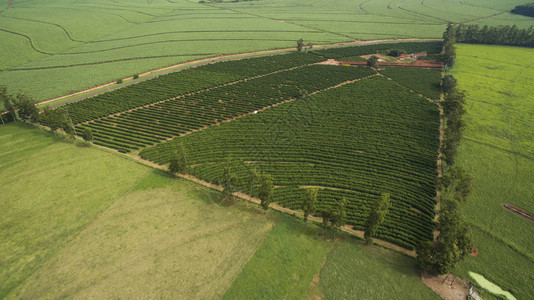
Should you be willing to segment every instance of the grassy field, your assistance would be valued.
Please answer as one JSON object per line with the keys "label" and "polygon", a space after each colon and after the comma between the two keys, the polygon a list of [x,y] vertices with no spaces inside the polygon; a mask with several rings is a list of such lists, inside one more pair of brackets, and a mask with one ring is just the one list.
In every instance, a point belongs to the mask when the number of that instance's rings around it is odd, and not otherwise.
{"label": "grassy field", "polygon": [[255,254],[225,294],[223,299],[302,299],[309,288],[315,274],[319,272],[323,259],[332,243],[317,237],[318,228],[314,226],[305,227],[302,223],[286,216],[280,216],[280,220],[272,230]]}
{"label": "grassy field", "polygon": [[511,292],[520,299],[526,299],[534,294],[533,280],[534,258],[532,251],[534,244],[534,223],[509,212],[502,207],[502,203],[508,203],[529,211],[534,212],[534,134],[534,98],[532,91],[534,80],[534,49],[493,46],[467,45],[458,45],[458,55],[456,64],[452,72],[459,82],[460,87],[468,91],[465,136],[459,149],[458,164],[463,165],[474,178],[474,190],[465,206],[464,214],[473,227],[475,246],[481,251],[477,257],[468,257],[460,267],[459,273],[467,278],[467,270],[481,274],[504,289]]}
{"label": "grassy field", "polygon": [[0,298],[4,297],[29,277],[47,261],[73,240],[119,197],[149,173],[149,169],[104,152],[63,142],[36,129],[23,128],[24,126],[8,125],[0,127],[0,199],[0,252],[4,254],[0,258]]}
{"label": "grassy field", "polygon": [[312,297],[319,296],[324,299],[441,299],[432,290],[421,284],[420,276],[413,259],[384,248],[372,246],[365,246],[362,242],[351,239],[346,239],[337,243],[333,250],[329,254],[319,276],[319,281],[308,295]]}
{"label": "grassy field", "polygon": [[226,54],[294,46],[297,39],[302,38],[307,42],[315,44],[387,38],[440,38],[447,21],[470,22],[494,25],[515,23],[524,28],[534,24],[532,18],[502,13],[518,4],[529,3],[525,0],[501,1],[472,0],[468,2],[456,0],[401,1],[379,0],[370,1],[326,0],[299,0],[290,2],[278,0],[251,1],[236,3],[206,4],[183,0],[123,1],[53,0],[44,2],[35,0],[15,0],[11,8],[7,10],[8,0],[0,10],[0,49],[4,55],[0,59],[0,84],[7,85],[11,92],[25,91],[39,100],[52,98],[153,69],[200,58]]}

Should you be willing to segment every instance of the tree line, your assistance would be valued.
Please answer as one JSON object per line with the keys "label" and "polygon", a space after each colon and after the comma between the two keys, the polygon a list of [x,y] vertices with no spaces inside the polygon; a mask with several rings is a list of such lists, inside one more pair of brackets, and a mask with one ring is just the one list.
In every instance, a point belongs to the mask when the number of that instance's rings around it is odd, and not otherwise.
{"label": "tree line", "polygon": [[[460,212],[460,206],[467,201],[467,197],[472,191],[473,179],[462,167],[455,164],[459,144],[462,137],[465,125],[463,118],[466,111],[464,107],[465,103],[466,92],[458,88],[456,79],[451,75],[445,75],[442,80],[442,89],[445,95],[442,106],[445,120],[445,135],[443,149],[444,167],[444,175],[441,179],[439,187],[442,193],[441,205],[437,227],[439,234],[435,240],[422,242],[416,249],[418,266],[423,270],[427,270],[437,274],[443,274],[451,272],[472,249],[472,241],[469,227]],[[445,34],[445,45],[450,53],[454,53],[454,46],[455,34],[450,35],[450,26]],[[451,55],[451,66],[454,61],[454,55]]]}
{"label": "tree line", "polygon": [[[50,127],[48,128],[55,134],[60,128],[66,136],[73,139],[76,133],[72,122],[68,115],[68,110],[52,110],[48,105],[40,112],[38,108],[36,107],[34,99],[23,93],[19,93],[15,95],[9,94],[6,87],[0,87],[0,100],[8,112],[5,114],[0,114],[0,123],[4,124],[8,122],[15,121],[24,122],[28,124],[39,124]],[[83,139],[88,142],[92,142],[93,136],[91,129],[86,129],[82,134]]]}
{"label": "tree line", "polygon": [[534,26],[521,29],[516,25],[508,26],[510,25],[490,26],[486,25],[482,26],[473,24],[468,25],[464,24],[449,24],[444,36],[454,38],[456,42],[483,44],[505,45],[514,46],[534,47]]}

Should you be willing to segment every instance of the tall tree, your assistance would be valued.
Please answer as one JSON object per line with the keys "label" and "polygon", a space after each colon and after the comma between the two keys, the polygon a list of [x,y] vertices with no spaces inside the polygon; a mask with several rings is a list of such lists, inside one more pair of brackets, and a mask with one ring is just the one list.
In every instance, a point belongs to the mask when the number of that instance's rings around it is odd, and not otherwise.
{"label": "tall tree", "polygon": [[376,200],[373,206],[370,211],[369,215],[366,222],[365,231],[364,235],[366,244],[370,244],[372,241],[372,237],[375,236],[376,232],[378,228],[384,220],[388,212],[391,205],[390,202],[390,195],[387,193],[382,194],[380,198]]}
{"label": "tall tree", "polygon": [[237,176],[234,172],[232,166],[232,158],[228,157],[223,168],[223,174],[221,180],[221,184],[223,188],[222,195],[222,201],[231,203],[235,200],[233,195],[238,189],[239,180]]}
{"label": "tall tree", "polygon": [[7,88],[5,87],[0,87],[0,99],[4,105],[4,106],[9,113],[10,116],[12,120],[17,120],[17,115],[16,110],[14,106],[14,101],[13,96],[7,93]]}
{"label": "tall tree", "polygon": [[455,200],[447,200],[442,202],[442,209],[440,212],[438,227],[439,235],[435,242],[424,242],[419,245],[416,250],[418,256],[417,259],[419,267],[425,270],[429,270],[437,274],[443,274],[451,272],[470,251],[472,243],[468,225],[465,222],[458,211],[459,209],[459,203]]}
{"label": "tall tree", "polygon": [[66,114],[63,114],[63,118],[61,122],[61,128],[70,138],[74,138],[75,132],[75,130],[71,120]]}
{"label": "tall tree", "polygon": [[442,80],[442,88],[444,93],[448,93],[452,90],[456,88],[457,84],[457,80],[453,77],[455,76],[449,74],[449,75],[444,76]]}
{"label": "tall tree", "polygon": [[253,196],[253,188],[257,181],[260,176],[258,172],[255,168],[249,168],[247,172],[248,172],[247,181],[247,188],[249,195]]}
{"label": "tall tree", "polygon": [[305,44],[304,45],[304,41],[301,37],[301,39],[297,40],[297,48],[296,46],[298,53],[301,53],[303,48]]}
{"label": "tall tree", "polygon": [[18,111],[19,117],[25,121],[34,123],[38,122],[39,118],[39,110],[36,108],[35,103],[29,96],[25,94],[20,93],[16,95],[15,104]]}
{"label": "tall tree", "polygon": [[367,61],[367,66],[371,68],[377,68],[378,66],[378,57],[373,55],[374,56],[369,57],[369,59]]}
{"label": "tall tree", "polygon": [[178,173],[182,173],[184,172],[186,168],[186,164],[185,151],[183,146],[182,143],[179,143],[176,148],[172,153],[172,158],[171,156],[169,167],[169,171],[174,175]]}
{"label": "tall tree", "polygon": [[322,211],[321,215],[323,219],[323,225],[325,230],[338,228],[345,225],[346,219],[346,210],[347,200],[344,198],[340,198],[342,199],[336,201],[336,202],[333,206],[329,206],[324,210]]}
{"label": "tall tree", "polygon": [[85,141],[90,143],[91,142],[93,141],[93,134],[91,129],[89,128],[85,128],[83,131],[82,136]]}
{"label": "tall tree", "polygon": [[304,221],[307,223],[309,215],[314,213],[316,209],[315,203],[317,199],[319,189],[317,188],[313,188],[309,189],[306,189],[302,200],[302,209],[304,213]]}
{"label": "tall tree", "polygon": [[272,176],[267,174],[262,174],[260,178],[259,197],[261,201],[261,205],[264,210],[267,210],[271,202],[271,198],[273,193],[274,187]]}

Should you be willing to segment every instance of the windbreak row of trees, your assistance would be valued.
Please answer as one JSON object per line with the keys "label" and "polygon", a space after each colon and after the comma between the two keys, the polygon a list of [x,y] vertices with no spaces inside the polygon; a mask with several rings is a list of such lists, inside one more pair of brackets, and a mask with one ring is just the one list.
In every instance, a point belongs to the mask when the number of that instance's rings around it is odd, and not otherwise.
{"label": "windbreak row of trees", "polygon": [[452,25],[450,23],[445,34],[455,38],[456,42],[483,44],[505,45],[514,46],[534,47],[534,26],[522,29],[515,25],[493,26],[484,25],[484,26],[469,24],[471,25],[462,24]]}

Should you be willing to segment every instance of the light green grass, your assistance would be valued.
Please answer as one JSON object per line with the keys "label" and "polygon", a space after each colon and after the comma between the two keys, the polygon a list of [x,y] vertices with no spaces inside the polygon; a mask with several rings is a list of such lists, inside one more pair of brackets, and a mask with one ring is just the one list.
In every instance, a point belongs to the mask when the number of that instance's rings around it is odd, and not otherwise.
{"label": "light green grass", "polygon": [[89,148],[83,145],[76,146],[59,140],[51,135],[36,129],[30,129],[15,125],[0,126],[0,226],[0,283],[0,298],[5,296],[30,276],[71,241],[113,203],[115,199],[128,191],[135,183],[148,174],[150,169],[108,153]]}
{"label": "light green grass", "polygon": [[320,269],[321,263],[328,250],[330,243],[323,239],[319,239],[316,235],[318,228],[311,225],[307,228],[301,222],[282,215],[279,221],[253,256],[225,294],[223,299],[302,299],[306,293],[314,276]]}
{"label": "light green grass", "polygon": [[534,212],[534,127],[534,97],[532,93],[534,82],[534,49],[493,46],[469,45],[458,45],[456,65],[451,73],[458,79],[460,87],[468,92],[467,102],[466,128],[459,152],[457,163],[465,168],[474,178],[473,192],[464,206],[464,212],[466,219],[474,228],[475,247],[480,249],[479,256],[466,258],[459,268],[459,273],[466,276],[468,270],[478,273],[521,299],[534,294],[533,282],[534,256],[531,250],[534,246],[534,222],[522,218],[503,208],[501,203],[508,203],[529,211]]}
{"label": "light green grass", "polygon": [[317,295],[324,299],[440,299],[433,291],[422,284],[420,274],[415,265],[415,260],[399,253],[376,246],[365,246],[362,242],[351,239],[345,239],[337,244],[329,254],[325,264],[320,273],[319,282],[315,289],[310,292],[310,296]]}
{"label": "light green grass", "polygon": [[119,199],[73,241],[27,280],[16,297],[29,298],[41,297],[62,298],[66,297],[85,298],[201,298],[206,299],[219,298],[233,281],[272,227],[272,222],[257,209],[250,211],[244,209],[219,207],[212,199],[217,199],[219,194],[189,182],[173,179],[157,172],[150,175],[132,192]]}
{"label": "light green grass", "polygon": [[[58,0],[41,1],[32,0],[18,0],[11,8],[0,13],[0,29],[9,30],[16,33],[0,32],[2,39],[0,63],[0,83],[7,86],[12,93],[24,91],[40,101],[78,91],[134,74],[208,56],[290,47],[294,47],[297,39],[302,38],[308,43],[318,44],[374,39],[419,37],[440,38],[448,21],[472,21],[478,24],[516,24],[520,27],[534,26],[534,19],[510,14],[499,14],[527,1],[516,0],[507,2],[474,0],[470,1],[451,0],[401,1],[379,0],[354,2],[349,0],[299,0],[290,2],[279,0],[248,1],[239,3],[205,4],[185,0],[119,1],[98,0],[94,1]],[[30,40],[14,33],[29,36],[36,49],[50,54],[39,53],[31,47]]]}

